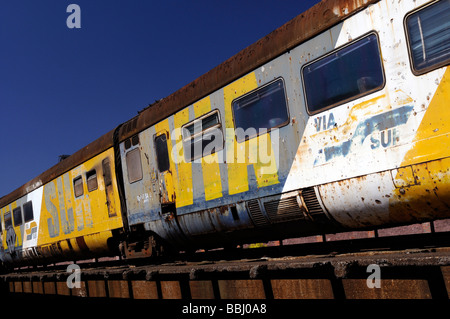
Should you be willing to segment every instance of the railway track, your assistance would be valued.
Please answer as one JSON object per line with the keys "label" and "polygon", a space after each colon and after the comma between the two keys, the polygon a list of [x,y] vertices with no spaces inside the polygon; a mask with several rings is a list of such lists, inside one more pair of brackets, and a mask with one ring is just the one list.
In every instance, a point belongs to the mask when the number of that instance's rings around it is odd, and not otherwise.
{"label": "railway track", "polygon": [[[99,262],[78,262],[74,264],[56,264],[52,266],[18,269],[0,276],[3,292],[11,298],[63,298],[73,300],[113,300],[180,299],[186,300],[209,299],[243,300],[251,299],[373,299],[448,299],[450,295],[450,261],[449,232],[352,239],[246,249],[218,250],[179,255],[151,261],[143,259],[129,260],[110,260]],[[69,289],[71,283],[77,285]]]}

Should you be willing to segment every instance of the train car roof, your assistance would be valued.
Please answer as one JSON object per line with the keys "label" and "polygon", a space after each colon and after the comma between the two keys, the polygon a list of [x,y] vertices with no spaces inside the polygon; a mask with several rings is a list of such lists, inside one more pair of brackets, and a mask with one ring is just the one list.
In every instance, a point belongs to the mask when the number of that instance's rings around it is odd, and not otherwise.
{"label": "train car roof", "polygon": [[11,193],[0,198],[0,208],[12,202],[52,180],[89,159],[112,147],[113,147],[113,140],[114,130],[112,130],[81,149],[72,155],[64,159],[32,180],[15,190]]}
{"label": "train car roof", "polygon": [[[280,27],[211,70],[167,97],[147,107],[136,116],[119,127],[119,142],[124,140],[153,125],[237,79],[320,33],[379,0],[324,0],[317,4]],[[0,198],[0,207],[3,207],[79,165],[87,160],[113,146],[114,129],[112,130],[17,189],[11,193]]]}

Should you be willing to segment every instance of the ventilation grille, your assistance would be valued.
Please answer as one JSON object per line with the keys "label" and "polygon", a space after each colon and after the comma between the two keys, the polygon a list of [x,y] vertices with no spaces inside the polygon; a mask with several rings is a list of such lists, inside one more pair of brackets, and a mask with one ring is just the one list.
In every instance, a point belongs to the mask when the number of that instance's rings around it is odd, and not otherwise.
{"label": "ventilation grille", "polygon": [[303,205],[298,192],[292,192],[290,197],[275,200],[276,196],[265,198],[258,200],[251,200],[247,202],[247,207],[254,225],[258,227],[267,226],[273,223],[287,222],[296,220],[315,221],[313,222],[324,223],[329,222],[329,219],[322,208],[319,202],[313,187],[302,189],[301,194],[304,203]]}
{"label": "ventilation grille", "polygon": [[283,199],[264,203],[265,210],[270,220],[274,222],[278,222],[297,219],[303,219],[305,218],[299,205],[297,200],[297,196],[287,198]]}
{"label": "ventilation grille", "polygon": [[261,210],[258,200],[251,200],[247,202],[248,209],[250,213],[252,220],[256,227],[257,226],[265,226],[269,224],[268,220],[266,219]]}
{"label": "ventilation grille", "polygon": [[307,207],[309,215],[311,216],[313,220],[319,222],[323,222],[328,221],[328,218],[322,208],[317,198],[315,191],[313,187],[309,187],[302,190],[302,196]]}

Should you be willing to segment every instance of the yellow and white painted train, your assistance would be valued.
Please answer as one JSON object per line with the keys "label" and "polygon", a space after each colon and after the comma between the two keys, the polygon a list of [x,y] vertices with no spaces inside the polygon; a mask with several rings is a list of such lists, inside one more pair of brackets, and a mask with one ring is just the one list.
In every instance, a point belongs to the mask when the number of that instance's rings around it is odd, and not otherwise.
{"label": "yellow and white painted train", "polygon": [[4,264],[29,264],[97,257],[120,253],[129,258],[159,254],[166,247],[177,250],[215,247],[356,229],[383,227],[450,218],[450,68],[450,0],[431,1],[427,0],[324,0],[180,90],[150,106],[137,115],[0,200],[0,258]]}

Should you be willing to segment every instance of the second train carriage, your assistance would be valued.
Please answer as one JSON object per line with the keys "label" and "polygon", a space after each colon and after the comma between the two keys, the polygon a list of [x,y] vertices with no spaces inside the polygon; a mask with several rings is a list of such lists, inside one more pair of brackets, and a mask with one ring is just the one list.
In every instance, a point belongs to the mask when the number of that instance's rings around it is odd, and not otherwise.
{"label": "second train carriage", "polygon": [[14,192],[1,199],[2,204],[0,210],[2,218],[1,229],[1,261],[10,264],[46,263],[55,261],[83,259],[113,254],[117,249],[118,243],[114,242],[114,234],[124,229],[115,170],[114,149],[112,145],[112,131],[60,163]]}
{"label": "second train carriage", "polygon": [[[120,246],[125,256],[130,257],[155,254],[166,243],[178,249],[218,247],[240,243],[370,227],[379,227],[433,220],[450,217],[449,161],[450,151],[448,122],[450,39],[450,1],[368,1],[352,2],[337,0],[322,2],[249,48],[169,97],[144,110],[140,114],[15,192],[1,199],[2,261],[6,262],[54,257],[65,259],[75,256],[101,256]],[[324,19],[314,19],[319,13]]]}
{"label": "second train carriage", "polygon": [[[129,225],[156,234],[176,246],[214,247],[245,241],[281,238],[334,231],[420,222],[449,216],[449,180],[448,77],[447,65],[450,58],[449,1],[412,3],[405,1],[395,4],[382,0],[351,17],[176,112],[162,121],[139,130],[139,117],[128,122],[121,133],[128,136],[120,145]],[[132,136],[126,131],[136,126],[138,133]]]}

